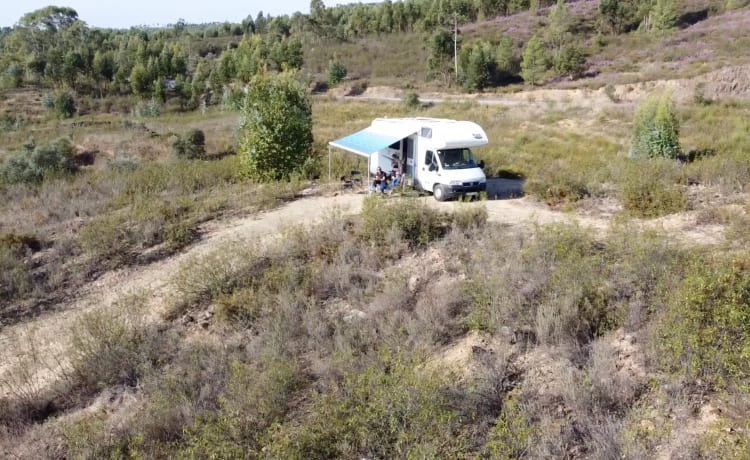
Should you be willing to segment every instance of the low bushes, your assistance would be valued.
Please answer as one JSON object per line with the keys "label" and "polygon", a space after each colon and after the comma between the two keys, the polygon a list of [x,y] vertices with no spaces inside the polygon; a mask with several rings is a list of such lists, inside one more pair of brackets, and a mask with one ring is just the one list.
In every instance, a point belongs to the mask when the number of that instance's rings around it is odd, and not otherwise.
{"label": "low bushes", "polygon": [[691,267],[685,280],[671,298],[661,316],[655,333],[659,362],[667,371],[675,372],[693,381],[700,381],[712,386],[723,388],[737,385],[746,389],[750,383],[750,325],[747,320],[750,316],[750,261],[745,256],[733,260],[695,261]]}
{"label": "low bushes", "polygon": [[143,300],[135,297],[123,300],[131,305],[121,305],[112,312],[99,311],[86,314],[74,325],[71,348],[69,354],[75,386],[79,386],[86,392],[98,390],[111,385],[135,386],[148,368],[163,360],[174,351],[170,349],[169,334],[161,333],[144,322],[138,303]]}
{"label": "low bushes", "polygon": [[385,349],[372,365],[346,373],[340,382],[334,383],[324,392],[312,394],[313,402],[308,416],[303,416],[299,423],[285,423],[273,434],[267,450],[275,458],[330,458],[334,457],[401,458],[441,458],[454,457],[463,451],[460,438],[455,436],[459,421],[443,388],[446,384],[445,374],[438,371],[427,371],[419,366],[420,362],[417,357]]}
{"label": "low bushes", "polygon": [[32,267],[28,259],[32,252],[38,251],[41,247],[41,243],[34,237],[29,235],[21,235],[13,233],[0,233],[0,296],[9,299],[15,299],[24,295],[33,289]]}
{"label": "low bushes", "polygon": [[205,135],[203,131],[198,129],[192,129],[185,134],[177,138],[172,145],[172,149],[175,155],[180,158],[195,159],[199,159],[204,158],[206,153],[205,148]]}
{"label": "low bushes", "polygon": [[24,146],[23,151],[9,158],[0,169],[0,178],[7,183],[40,183],[47,175],[66,175],[76,172],[78,167],[73,158],[73,148],[69,140],[61,139],[48,144],[37,145],[32,142]]}
{"label": "low bushes", "polygon": [[635,161],[627,165],[622,178],[622,200],[624,209],[639,217],[656,217],[686,210],[688,205],[685,186],[678,184],[682,179],[683,174],[680,165],[671,161],[654,159]]}

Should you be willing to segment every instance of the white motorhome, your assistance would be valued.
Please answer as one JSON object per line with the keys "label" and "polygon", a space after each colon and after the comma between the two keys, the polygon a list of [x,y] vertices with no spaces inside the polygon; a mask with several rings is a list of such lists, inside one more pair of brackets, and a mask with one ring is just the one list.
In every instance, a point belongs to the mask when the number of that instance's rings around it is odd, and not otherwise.
{"label": "white motorhome", "polygon": [[430,118],[379,118],[374,120],[368,128],[337,140],[329,142],[329,146],[340,148],[368,158],[368,172],[374,174],[378,166],[388,173],[391,169],[394,157],[401,163],[407,185],[433,193],[435,199],[441,201],[461,195],[474,194],[486,190],[486,178],[483,171],[476,162],[471,148],[488,144],[487,136],[480,126],[472,122]]}

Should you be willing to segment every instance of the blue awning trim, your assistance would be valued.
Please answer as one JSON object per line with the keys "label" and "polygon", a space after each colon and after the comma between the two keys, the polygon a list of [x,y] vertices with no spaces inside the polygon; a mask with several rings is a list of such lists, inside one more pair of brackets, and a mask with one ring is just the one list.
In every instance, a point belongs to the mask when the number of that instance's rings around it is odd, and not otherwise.
{"label": "blue awning trim", "polygon": [[376,132],[368,128],[339,139],[329,142],[329,145],[346,150],[353,153],[367,157],[381,150],[406,137],[413,133],[407,128],[401,132],[387,133],[382,133]]}

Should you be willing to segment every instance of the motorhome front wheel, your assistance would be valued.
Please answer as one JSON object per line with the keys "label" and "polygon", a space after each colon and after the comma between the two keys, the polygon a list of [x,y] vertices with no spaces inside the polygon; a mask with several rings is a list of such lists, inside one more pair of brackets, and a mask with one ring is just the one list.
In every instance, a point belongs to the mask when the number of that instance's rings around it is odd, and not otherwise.
{"label": "motorhome front wheel", "polygon": [[436,184],[433,190],[433,194],[434,198],[438,201],[445,201],[447,198],[448,194],[445,189],[445,186],[440,184]]}

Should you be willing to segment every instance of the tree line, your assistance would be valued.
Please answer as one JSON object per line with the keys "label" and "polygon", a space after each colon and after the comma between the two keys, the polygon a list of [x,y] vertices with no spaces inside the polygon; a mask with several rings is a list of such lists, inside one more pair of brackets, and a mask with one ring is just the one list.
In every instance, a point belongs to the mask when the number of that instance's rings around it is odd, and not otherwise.
{"label": "tree line", "polygon": [[[51,6],[25,14],[14,27],[0,29],[0,86],[11,87],[32,84],[99,97],[114,95],[132,95],[161,102],[174,96],[188,107],[194,107],[228,86],[246,83],[262,69],[273,71],[302,69],[304,47],[310,43],[353,40],[370,35],[419,32],[425,35],[430,53],[428,64],[430,78],[442,79],[448,84],[457,83],[472,91],[522,80],[533,84],[550,75],[578,76],[585,68],[585,53],[576,29],[576,22],[568,10],[569,2],[548,0],[411,0],[326,7],[321,0],[311,0],[309,14],[296,13],[290,16],[249,15],[239,23],[188,25],[182,19],[170,26],[158,28],[133,28],[126,30],[89,28],[72,8]],[[598,7],[598,30],[604,34],[617,34],[640,28],[649,32],[668,30],[677,23],[676,0],[600,0]],[[459,36],[454,50],[453,28],[466,23],[550,6],[548,24],[524,45],[504,36],[466,43]],[[459,68],[455,68],[455,52],[458,56]]]}
{"label": "tree line", "polygon": [[[212,89],[216,90],[232,82],[246,82],[260,69],[279,70],[283,68],[298,69],[302,67],[302,45],[287,29],[271,27],[275,23],[260,12],[256,19],[243,21],[240,42],[231,41],[224,45],[213,44],[208,40],[219,36],[216,26],[208,26],[202,31],[189,32],[183,20],[168,28],[120,30],[89,28],[72,8],[50,6],[24,15],[13,28],[3,30],[0,36],[0,68],[6,69],[0,75],[0,82],[5,88],[31,84],[100,97],[132,94],[145,99],[153,98],[161,102],[172,95],[194,105]],[[235,35],[234,27],[220,27],[225,35]]]}

